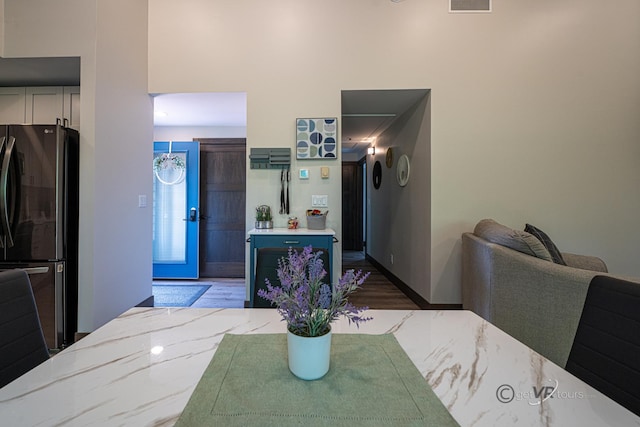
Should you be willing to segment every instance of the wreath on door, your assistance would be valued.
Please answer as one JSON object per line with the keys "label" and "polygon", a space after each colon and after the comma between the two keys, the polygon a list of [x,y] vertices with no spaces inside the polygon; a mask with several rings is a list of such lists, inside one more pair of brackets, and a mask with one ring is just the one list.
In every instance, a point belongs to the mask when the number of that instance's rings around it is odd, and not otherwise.
{"label": "wreath on door", "polygon": [[179,156],[170,152],[168,153],[163,153],[153,159],[153,167],[156,178],[162,183],[166,185],[174,185],[182,181],[186,167],[185,161]]}

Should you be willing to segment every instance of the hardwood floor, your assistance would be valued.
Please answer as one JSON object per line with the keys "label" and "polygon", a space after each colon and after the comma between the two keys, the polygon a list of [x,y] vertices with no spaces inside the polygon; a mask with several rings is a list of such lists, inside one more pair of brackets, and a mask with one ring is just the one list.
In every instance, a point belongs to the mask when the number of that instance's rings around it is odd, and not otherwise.
{"label": "hardwood floor", "polygon": [[352,269],[357,271],[370,272],[369,276],[360,289],[353,294],[349,299],[355,306],[367,306],[371,309],[410,309],[417,310],[421,308],[416,304],[374,267],[370,262],[366,260],[362,252],[348,251],[343,251],[343,272]]}
{"label": "hardwood floor", "polygon": [[[350,297],[350,301],[357,306],[366,306],[372,309],[421,309],[416,304],[392,283],[369,262],[364,257],[362,252],[344,251],[343,256],[343,272],[349,269],[360,270],[371,273],[363,285],[363,286]],[[158,280],[153,282],[158,284],[187,285],[194,283],[212,285],[191,307],[196,308],[243,308],[245,300],[245,279],[206,278],[204,279],[186,281],[182,280]]]}

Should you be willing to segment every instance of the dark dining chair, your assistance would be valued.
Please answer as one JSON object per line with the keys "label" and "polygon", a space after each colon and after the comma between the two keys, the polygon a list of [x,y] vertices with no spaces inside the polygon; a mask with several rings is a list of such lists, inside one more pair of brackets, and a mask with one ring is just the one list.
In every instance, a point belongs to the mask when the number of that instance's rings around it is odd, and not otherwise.
{"label": "dark dining chair", "polygon": [[0,272],[0,388],[11,382],[38,365],[47,360],[50,356],[43,334],[31,285],[28,275],[24,270],[15,269]]}
{"label": "dark dining chair", "polygon": [[636,414],[640,415],[640,341],[640,284],[608,276],[595,276],[591,281],[574,341],[566,366],[566,370]]}
{"label": "dark dining chair", "polygon": [[[268,279],[273,286],[280,286],[280,282],[277,275],[278,263],[279,259],[288,257],[288,248],[265,247],[265,248],[257,248],[256,270],[253,295],[253,308],[273,308],[270,301],[266,300],[258,295],[258,290],[261,289],[267,290],[265,280]],[[314,248],[313,253],[321,251],[320,259],[323,261],[324,270],[328,272],[323,282],[331,285],[331,277],[330,264],[327,250],[323,248]],[[300,252],[305,248],[297,247],[291,249]]]}

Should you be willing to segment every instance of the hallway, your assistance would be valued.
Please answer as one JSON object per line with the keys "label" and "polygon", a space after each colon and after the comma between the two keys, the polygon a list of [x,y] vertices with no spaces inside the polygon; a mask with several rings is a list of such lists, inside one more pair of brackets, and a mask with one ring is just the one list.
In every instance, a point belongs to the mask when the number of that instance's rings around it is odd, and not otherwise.
{"label": "hallway", "polygon": [[343,271],[352,269],[370,273],[362,288],[354,293],[349,299],[355,306],[367,306],[371,309],[407,309],[418,310],[421,308],[416,304],[391,282],[366,259],[363,252],[357,251],[344,251],[342,258],[343,265],[342,267]]}

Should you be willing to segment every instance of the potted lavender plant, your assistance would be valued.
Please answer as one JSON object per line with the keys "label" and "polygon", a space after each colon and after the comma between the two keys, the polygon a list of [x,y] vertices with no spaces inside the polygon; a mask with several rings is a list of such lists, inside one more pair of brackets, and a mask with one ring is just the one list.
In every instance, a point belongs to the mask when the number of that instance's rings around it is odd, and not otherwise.
{"label": "potted lavender plant", "polygon": [[331,323],[342,315],[359,327],[360,323],[372,319],[360,315],[369,307],[356,307],[348,301],[348,296],[361,287],[369,274],[361,271],[348,270],[333,288],[322,280],[327,274],[324,269],[320,251],[314,252],[310,245],[299,252],[289,248],[288,256],[280,259],[277,274],[281,286],[275,286],[266,278],[266,290],[262,289],[258,290],[258,295],[270,301],[275,306],[287,325],[288,358],[289,368],[293,374],[302,379],[311,380],[320,378],[328,372],[330,363]]}

